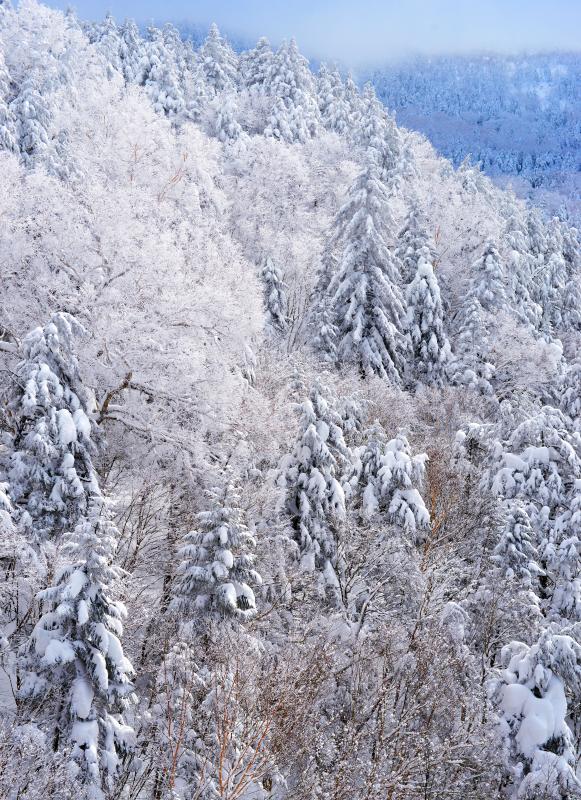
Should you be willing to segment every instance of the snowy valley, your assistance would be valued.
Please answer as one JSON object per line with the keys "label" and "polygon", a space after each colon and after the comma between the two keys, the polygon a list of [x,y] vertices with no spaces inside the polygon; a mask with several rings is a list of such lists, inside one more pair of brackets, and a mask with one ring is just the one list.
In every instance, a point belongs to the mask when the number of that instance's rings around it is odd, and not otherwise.
{"label": "snowy valley", "polygon": [[457,169],[420,134],[399,126],[368,83],[362,90],[330,66],[313,73],[293,39],[273,50],[266,39],[237,55],[214,25],[197,49],[170,24],[142,32],[132,21],[89,23],[29,0],[16,7],[0,3],[0,798],[78,800],[554,800],[581,798],[581,251],[578,230],[500,188],[467,162]]}

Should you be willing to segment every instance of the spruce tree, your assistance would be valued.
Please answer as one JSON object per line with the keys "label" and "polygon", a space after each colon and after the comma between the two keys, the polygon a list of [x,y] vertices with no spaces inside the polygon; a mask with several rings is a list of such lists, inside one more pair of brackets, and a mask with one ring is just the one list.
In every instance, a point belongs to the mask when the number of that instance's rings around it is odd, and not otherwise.
{"label": "spruce tree", "polygon": [[446,382],[451,359],[451,353],[443,322],[444,316],[438,283],[432,264],[421,254],[417,264],[416,276],[406,290],[407,315],[406,324],[411,344],[411,372],[419,381],[429,384],[441,385]]}
{"label": "spruce tree", "polygon": [[67,313],[56,313],[47,325],[37,328],[25,337],[22,346],[23,359],[17,367],[18,382],[9,401],[8,409],[11,434],[4,459],[11,499],[20,515],[24,514],[29,521],[22,520],[33,535],[37,545],[72,528],[87,510],[88,497],[97,490],[97,477],[91,459],[94,447],[92,439],[94,424],[91,419],[92,396],[82,384],[75,347],[75,337],[85,333],[77,321]]}
{"label": "spruce tree", "polygon": [[404,223],[397,235],[395,254],[401,264],[402,281],[406,284],[410,284],[416,274],[419,256],[422,255],[433,263],[429,245],[429,237],[423,215],[416,201],[412,201]]}
{"label": "spruce tree", "polygon": [[388,196],[373,167],[368,167],[357,179],[350,191],[348,200],[339,213],[336,222],[343,245],[342,255],[337,272],[327,289],[329,304],[337,330],[337,355],[339,362],[351,362],[357,365],[362,376],[378,375],[398,385],[401,381],[409,348],[409,340],[406,335],[403,300],[399,286],[400,279],[397,262],[386,245],[383,230],[390,217]]}
{"label": "spruce tree", "polygon": [[287,309],[286,289],[281,271],[274,263],[271,257],[267,256],[264,260],[261,272],[261,277],[263,285],[264,297],[264,303],[267,327],[277,332],[282,333],[286,331],[288,324],[286,313]]}
{"label": "spruce tree", "polygon": [[0,149],[16,153],[19,152],[17,137],[17,128],[15,116],[10,106],[11,82],[10,77],[5,62],[3,54],[0,53]]}
{"label": "spruce tree", "polygon": [[256,602],[253,587],[261,583],[260,576],[254,567],[254,555],[255,541],[243,523],[239,506],[239,497],[231,484],[223,488],[214,488],[208,492],[210,508],[198,514],[198,529],[190,532],[184,538],[184,545],[180,551],[181,561],[178,581],[172,606],[176,611],[192,620],[193,629],[209,624],[213,620],[227,618],[242,621],[250,619],[256,612]]}
{"label": "spruce tree", "polygon": [[488,242],[485,246],[483,254],[474,264],[472,268],[473,274],[472,279],[473,293],[484,309],[493,313],[499,310],[506,302],[505,279],[505,269],[500,256],[496,247],[492,242]]}
{"label": "spruce tree", "polygon": [[46,157],[49,146],[49,127],[51,123],[51,115],[42,92],[42,85],[38,73],[29,73],[22,84],[19,93],[10,104],[9,108],[16,121],[16,128],[18,147],[26,165],[31,167],[42,161]]}
{"label": "spruce tree", "polygon": [[87,511],[64,541],[63,554],[68,560],[57,572],[54,584],[37,595],[44,610],[23,652],[22,663],[25,673],[20,692],[23,707],[48,734],[54,751],[70,751],[72,759],[78,764],[80,782],[95,787],[97,797],[101,788],[105,791],[111,788],[124,756],[134,746],[134,732],[121,717],[133,692],[131,664],[124,655],[121,643],[124,606],[111,597],[121,573],[112,563],[119,534],[112,521],[106,504],[98,489],[92,495]]}
{"label": "spruce tree", "polygon": [[317,133],[320,123],[320,116],[316,98],[314,81],[306,59],[300,54],[295,40],[291,39],[288,43],[284,42],[274,56],[266,83],[266,90],[274,100],[268,124],[265,130],[265,135],[291,143],[306,141]]}
{"label": "spruce tree", "polygon": [[267,38],[261,37],[256,44],[255,48],[244,54],[241,60],[241,71],[246,88],[259,91],[263,91],[269,77],[273,60],[273,53],[269,42]]}
{"label": "spruce tree", "polygon": [[199,61],[202,73],[209,92],[212,95],[222,92],[227,89],[232,90],[236,88],[238,80],[238,61],[236,55],[230,46],[222,37],[217,26],[213,23],[199,52]]}

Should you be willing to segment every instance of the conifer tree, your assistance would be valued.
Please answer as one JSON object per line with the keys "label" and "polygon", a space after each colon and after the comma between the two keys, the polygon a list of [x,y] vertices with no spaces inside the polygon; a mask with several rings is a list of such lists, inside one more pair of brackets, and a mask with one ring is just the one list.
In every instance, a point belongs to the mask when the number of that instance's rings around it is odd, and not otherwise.
{"label": "conifer tree", "polygon": [[485,395],[493,395],[494,391],[490,381],[494,374],[494,367],[488,360],[488,333],[484,318],[484,311],[478,299],[474,293],[470,293],[466,303],[460,312],[459,328],[456,336],[452,369],[454,384],[465,386],[478,391]]}
{"label": "conifer tree", "polygon": [[0,149],[18,153],[18,149],[16,122],[14,114],[9,105],[11,85],[10,77],[5,62],[3,54],[0,53]]}
{"label": "conifer tree", "polygon": [[316,135],[320,124],[320,116],[316,99],[314,82],[306,59],[300,54],[295,40],[291,38],[290,42],[283,42],[273,59],[266,84],[267,93],[275,99],[268,124],[265,130],[265,135],[291,143],[296,142],[304,142]]}
{"label": "conifer tree", "polygon": [[92,438],[94,424],[91,420],[92,399],[81,380],[74,339],[85,332],[77,321],[68,314],[58,312],[45,327],[34,329],[23,341],[22,350],[23,359],[16,369],[19,381],[9,402],[11,436],[5,457],[5,473],[9,484],[10,496],[20,515],[25,514],[23,521],[38,544],[71,529],[87,510],[88,497],[96,491],[97,479],[91,458],[94,446]]}
{"label": "conifer tree", "polygon": [[373,167],[368,167],[357,179],[350,191],[348,200],[337,216],[336,226],[344,243],[341,260],[336,274],[328,287],[329,304],[337,330],[337,353],[339,362],[355,362],[363,376],[377,375],[396,384],[400,384],[409,348],[409,341],[405,332],[404,307],[399,285],[398,265],[385,243],[383,229],[390,217],[387,193]]}
{"label": "conifer tree", "polygon": [[473,272],[472,282],[474,295],[484,309],[493,312],[497,311],[506,303],[505,280],[504,266],[496,247],[492,242],[487,242],[483,254],[474,264],[472,268]]}
{"label": "conifer tree", "polygon": [[362,111],[355,133],[355,142],[363,148],[367,159],[376,169],[381,180],[390,183],[397,180],[400,165],[402,148],[401,137],[393,119],[378,99],[372,86],[368,82],[364,89],[362,99]]}
{"label": "conifer tree", "polygon": [[406,323],[411,343],[412,355],[411,370],[417,379],[428,384],[442,385],[446,381],[451,360],[450,346],[444,330],[443,320],[444,316],[438,283],[432,265],[424,256],[420,255],[417,265],[416,275],[406,290],[407,315]]}
{"label": "conifer tree", "polygon": [[145,81],[145,77],[147,66],[147,52],[145,43],[142,38],[135,22],[130,19],[126,19],[119,32],[121,37],[120,48],[120,55],[123,75],[127,83],[139,85],[143,85]]}
{"label": "conifer tree", "polygon": [[258,41],[254,49],[247,52],[241,59],[241,70],[246,88],[263,91],[266,84],[269,78],[273,60],[273,53],[269,42],[267,38],[261,37]]}
{"label": "conifer tree", "polygon": [[268,327],[281,333],[286,330],[288,324],[286,315],[287,309],[287,303],[285,287],[282,274],[280,270],[274,263],[271,257],[267,256],[264,261],[261,274],[264,290],[264,303],[266,315],[266,322]]}
{"label": "conifer tree", "polygon": [[181,117],[185,108],[185,102],[182,87],[175,60],[166,43],[163,32],[155,28],[150,28],[147,46],[147,63],[145,71],[145,86],[148,94],[156,111],[174,120]]}
{"label": "conifer tree", "polygon": [[23,652],[23,666],[26,671],[20,693],[24,706],[47,732],[55,752],[70,750],[71,756],[78,766],[80,782],[95,787],[95,796],[100,797],[99,789],[110,789],[124,755],[133,748],[134,732],[124,721],[122,715],[133,692],[131,664],[124,655],[121,643],[123,617],[126,613],[123,605],[111,598],[121,571],[112,564],[119,534],[112,522],[105,502],[97,488],[91,498],[86,513],[65,540],[63,552],[70,560],[56,573],[54,585],[37,595],[44,609]]}
{"label": "conifer tree", "polygon": [[261,583],[260,576],[253,566],[255,541],[242,522],[238,496],[231,484],[222,489],[214,488],[208,492],[210,508],[198,514],[198,530],[193,530],[184,537],[184,545],[180,551],[181,561],[178,582],[172,607],[191,619],[194,628],[206,625],[212,620],[226,618],[243,621],[250,619],[256,612],[256,603],[253,588]]}
{"label": "conifer tree", "polygon": [[398,233],[395,254],[401,264],[402,281],[408,285],[415,277],[419,258],[421,254],[433,264],[429,247],[429,238],[423,216],[416,201],[412,201],[403,226]]}
{"label": "conifer tree", "polygon": [[242,128],[237,119],[237,112],[236,97],[234,93],[225,92],[218,97],[214,102],[217,108],[215,124],[215,133],[218,139],[223,143],[238,141],[245,136]]}
{"label": "conifer tree", "polygon": [[561,409],[572,421],[578,431],[581,427],[581,361],[576,361],[566,369],[562,382],[560,394],[560,405]]}
{"label": "conifer tree", "polygon": [[401,433],[390,441],[378,422],[364,434],[365,443],[359,450],[356,462],[356,483],[355,500],[360,505],[363,516],[371,519],[377,516],[384,518],[390,523],[401,526],[414,542],[420,542],[430,521],[429,514],[419,491],[425,476],[426,454],[413,456],[407,438]]}
{"label": "conifer tree", "polygon": [[340,480],[341,465],[348,459],[348,450],[345,444],[341,427],[341,418],[328,397],[328,391],[317,382],[308,396],[300,405],[299,433],[293,451],[281,462],[281,481],[284,491],[283,507],[290,519],[295,538],[299,546],[304,567],[310,571],[317,569],[324,573],[332,571],[336,563],[337,551],[337,526],[345,516],[345,496]]}
{"label": "conifer tree", "polygon": [[206,84],[211,95],[219,93],[227,89],[230,90],[235,89],[238,79],[238,63],[236,55],[230,46],[222,37],[217,26],[212,23],[207,37],[199,52],[199,62]]}
{"label": "conifer tree", "polygon": [[10,104],[9,108],[16,121],[16,127],[18,146],[24,162],[29,166],[33,166],[45,159],[49,146],[49,134],[48,130],[51,122],[51,116],[45,99],[42,93],[38,73],[30,73],[25,79],[18,94]]}
{"label": "conifer tree", "polygon": [[538,555],[532,542],[535,537],[528,515],[524,506],[519,501],[512,501],[507,504],[507,516],[501,531],[499,540],[493,551],[492,560],[507,579],[513,580],[526,589],[531,589],[543,571],[537,563]]}

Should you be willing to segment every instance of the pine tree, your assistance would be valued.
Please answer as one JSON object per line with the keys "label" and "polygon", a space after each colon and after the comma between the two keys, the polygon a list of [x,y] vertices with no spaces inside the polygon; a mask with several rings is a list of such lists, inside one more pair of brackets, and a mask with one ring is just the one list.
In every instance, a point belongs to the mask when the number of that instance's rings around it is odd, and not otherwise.
{"label": "pine tree", "polygon": [[179,569],[180,576],[172,603],[173,608],[191,619],[194,628],[208,623],[213,619],[229,618],[244,622],[256,614],[256,601],[252,587],[261,584],[260,576],[253,566],[255,541],[242,522],[238,495],[230,484],[223,489],[217,488],[208,491],[211,508],[198,514],[199,529],[186,534],[180,554],[182,560]]}
{"label": "pine tree", "polygon": [[416,201],[412,201],[403,226],[398,233],[395,254],[401,265],[402,281],[408,285],[415,277],[420,254],[433,263],[429,245],[429,236],[427,232],[424,218]]}
{"label": "pine tree", "polygon": [[407,316],[406,323],[412,349],[411,369],[418,380],[428,384],[442,385],[446,381],[451,360],[450,346],[444,330],[443,320],[444,316],[438,282],[431,263],[421,254],[417,264],[416,275],[406,291]]}
{"label": "pine tree", "polygon": [[315,86],[307,60],[300,54],[294,38],[289,43],[283,42],[273,59],[266,84],[267,93],[275,99],[268,124],[265,130],[265,135],[291,143],[304,142],[317,134],[320,123],[320,117],[315,94]]}
{"label": "pine tree", "polygon": [[501,658],[503,669],[493,683],[494,699],[501,717],[510,759],[508,779],[512,787],[511,796],[522,798],[553,798],[563,800],[581,797],[581,785],[575,775],[576,755],[574,738],[567,721],[568,696],[573,696],[576,702],[581,695],[581,647],[571,637],[545,631],[532,648],[521,642],[512,642],[503,648]]}
{"label": "pine tree", "polygon": [[255,48],[245,53],[241,60],[241,70],[246,88],[263,91],[269,77],[272,66],[273,58],[273,53],[269,42],[267,38],[261,37],[258,41]]}
{"label": "pine tree", "polygon": [[568,367],[563,377],[560,394],[559,392],[561,409],[572,421],[578,431],[581,427],[581,361],[576,361]]}
{"label": "pine tree", "polygon": [[38,75],[31,72],[25,79],[18,94],[10,104],[9,108],[16,121],[18,147],[25,163],[31,167],[45,159],[49,146],[49,127],[51,123],[51,116],[45,99],[42,93],[40,81]]}
{"label": "pine tree", "polygon": [[488,360],[488,333],[484,318],[484,311],[476,295],[472,292],[467,299],[466,305],[461,309],[459,327],[456,337],[454,351],[454,358],[452,366],[453,383],[461,386],[465,386],[478,391],[485,395],[493,395],[494,391],[490,382],[494,374],[494,367]]}
{"label": "pine tree", "polygon": [[223,143],[238,141],[245,137],[243,130],[237,119],[238,111],[236,101],[236,95],[232,93],[223,93],[214,101],[216,105],[217,109],[215,124],[215,133],[218,139]]}
{"label": "pine tree", "polygon": [[401,137],[394,120],[377,98],[373,87],[368,83],[364,88],[362,100],[362,112],[354,134],[356,143],[364,149],[367,161],[376,167],[380,179],[390,184],[397,179],[400,166],[402,148]]}
{"label": "pine tree", "polygon": [[147,45],[147,65],[145,71],[145,86],[148,94],[156,111],[174,120],[180,118],[185,108],[185,102],[181,83],[174,57],[168,48],[162,31],[152,27],[149,32],[149,41]]}
{"label": "pine tree", "polygon": [[356,463],[356,480],[355,501],[360,507],[364,517],[371,519],[377,516],[384,518],[391,524],[399,525],[416,542],[422,541],[424,530],[429,526],[430,517],[418,488],[423,484],[427,454],[412,456],[410,445],[406,437],[400,433],[396,438],[389,440],[381,425],[377,423],[364,434],[365,442],[359,451]]}
{"label": "pine tree", "polygon": [[499,540],[493,551],[492,560],[498,567],[506,579],[513,580],[526,589],[530,589],[543,572],[537,562],[538,556],[536,549],[532,543],[535,537],[528,515],[524,506],[519,501],[510,501],[507,505],[507,513],[506,520],[501,531]]}
{"label": "pine tree", "polygon": [[293,451],[281,462],[281,484],[285,490],[283,507],[290,519],[294,534],[302,555],[302,562],[306,569],[329,573],[335,566],[337,554],[337,526],[345,516],[345,496],[340,480],[341,465],[348,459],[348,450],[344,442],[340,416],[328,398],[328,391],[317,382],[308,396],[300,405],[299,433]]}
{"label": "pine tree", "polygon": [[504,266],[497,249],[492,242],[487,242],[483,254],[474,264],[472,268],[473,272],[472,282],[474,295],[484,309],[493,313],[497,311],[506,303],[505,280]]}
{"label": "pine tree", "polygon": [[55,537],[72,528],[87,510],[87,498],[96,491],[97,480],[91,457],[94,446],[92,438],[94,424],[91,420],[91,395],[82,384],[74,341],[75,337],[85,333],[77,321],[66,313],[56,313],[45,327],[35,329],[24,339],[22,347],[23,360],[17,367],[18,383],[9,402],[9,420],[12,434],[5,458],[5,472],[10,488],[11,498],[20,514],[25,514],[30,521],[26,526],[33,529],[36,544]]}
{"label": "pine tree", "polygon": [[355,362],[363,376],[377,375],[396,384],[401,382],[409,346],[405,331],[403,302],[399,286],[398,265],[386,245],[382,231],[390,217],[387,193],[378,178],[374,168],[368,167],[358,178],[349,193],[348,200],[337,216],[336,225],[344,244],[341,260],[336,274],[328,288],[329,305],[337,328],[337,351],[339,362]]}
{"label": "pine tree", "polygon": [[267,256],[264,261],[261,274],[264,290],[264,303],[266,315],[266,323],[269,328],[282,333],[286,331],[288,324],[286,314],[287,308],[286,289],[280,269],[275,265],[270,256]]}
{"label": "pine tree", "polygon": [[231,90],[236,88],[238,77],[238,64],[236,55],[230,46],[222,37],[217,26],[212,23],[207,37],[199,52],[199,63],[210,94],[217,94],[227,89]]}
{"label": "pine tree", "polygon": [[18,153],[17,132],[16,120],[9,104],[10,100],[11,82],[10,77],[5,62],[3,54],[0,52],[0,149]]}
{"label": "pine tree", "polygon": [[71,750],[71,756],[78,765],[80,782],[94,786],[100,798],[99,788],[108,789],[119,770],[121,759],[134,746],[134,733],[121,717],[133,692],[131,664],[124,655],[121,643],[124,606],[110,598],[121,573],[112,563],[119,534],[112,522],[105,502],[97,489],[91,498],[87,513],[78,522],[73,532],[66,537],[62,552],[71,559],[57,572],[54,585],[40,592],[38,598],[45,610],[35,627],[23,654],[23,665],[26,671],[20,693],[22,701],[49,735],[55,752]]}
{"label": "pine tree", "polygon": [[121,38],[119,50],[123,74],[126,82],[130,84],[144,85],[145,81],[147,65],[147,50],[136,23],[130,19],[126,19],[119,32]]}

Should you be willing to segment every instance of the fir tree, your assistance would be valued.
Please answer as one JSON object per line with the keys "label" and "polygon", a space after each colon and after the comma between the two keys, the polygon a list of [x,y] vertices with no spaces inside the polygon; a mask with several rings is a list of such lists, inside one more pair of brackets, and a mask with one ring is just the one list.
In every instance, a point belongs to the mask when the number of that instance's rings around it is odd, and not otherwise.
{"label": "fir tree", "polygon": [[261,37],[258,41],[255,48],[249,51],[242,57],[241,70],[246,88],[263,91],[268,80],[272,66],[273,58],[273,53],[269,42],[267,38]]}
{"label": "fir tree", "polygon": [[506,302],[505,281],[504,265],[494,244],[490,242],[485,245],[483,254],[474,264],[472,268],[473,272],[473,295],[480,303],[483,308],[494,313],[500,309]]}
{"label": "fir tree", "polygon": [[217,110],[215,124],[215,133],[218,139],[223,143],[238,141],[245,136],[241,126],[237,120],[237,113],[236,96],[231,93],[222,93],[216,100]]}
{"label": "fir tree", "polygon": [[286,289],[280,269],[275,265],[270,256],[267,256],[264,261],[261,274],[264,290],[264,303],[266,315],[266,323],[268,327],[281,333],[286,331],[288,324],[286,314],[287,308]]}
{"label": "fir tree", "polygon": [[11,498],[20,514],[25,513],[30,522],[26,527],[33,528],[35,543],[51,539],[74,526],[87,510],[87,499],[96,490],[97,480],[91,457],[94,446],[92,441],[91,396],[82,384],[74,342],[75,337],[83,333],[81,326],[68,314],[56,313],[48,324],[31,332],[24,340],[22,347],[23,361],[17,366],[18,384],[9,403],[11,436],[5,459],[5,471],[10,487]]}
{"label": "fir tree", "polygon": [[265,130],[265,135],[291,143],[306,141],[317,133],[321,121],[315,95],[315,86],[307,61],[300,53],[295,42],[292,38],[290,42],[283,42],[273,59],[266,84],[266,91],[275,99],[268,124]]}
{"label": "fir tree", "polygon": [[71,749],[71,756],[78,764],[80,781],[99,789],[108,790],[120,768],[121,758],[133,748],[134,733],[121,716],[132,694],[132,666],[123,653],[121,642],[124,606],[110,598],[121,573],[112,563],[119,534],[112,522],[104,500],[98,491],[92,497],[86,515],[79,520],[73,532],[66,537],[63,551],[71,560],[57,572],[54,585],[40,592],[38,598],[45,610],[35,627],[23,654],[23,665],[26,671],[20,693],[23,702],[50,736],[54,752]]}
{"label": "fir tree", "polygon": [[442,385],[446,381],[451,358],[450,346],[444,330],[443,320],[444,316],[438,283],[432,265],[424,256],[420,255],[417,265],[416,275],[406,291],[407,316],[406,323],[411,343],[412,353],[411,368],[418,380],[430,384]]}
{"label": "fir tree", "polygon": [[9,105],[10,100],[11,86],[10,77],[5,62],[3,54],[0,53],[0,149],[18,153],[17,130],[16,120],[13,112]]}
{"label": "fir tree", "polygon": [[340,417],[333,405],[327,398],[327,391],[318,382],[311,391],[309,397],[300,404],[300,420],[298,437],[292,453],[281,462],[281,482],[284,489],[284,509],[288,515],[306,568],[327,573],[335,567],[337,554],[337,526],[345,514],[345,496],[340,480],[341,465],[348,459],[348,451],[344,441]]}
{"label": "fir tree", "polygon": [[399,284],[398,265],[385,242],[382,230],[390,216],[387,193],[378,178],[374,168],[368,167],[358,178],[349,193],[349,199],[338,215],[336,225],[344,242],[342,257],[336,274],[328,288],[329,302],[337,329],[337,353],[339,362],[355,362],[363,376],[377,375],[396,384],[400,384],[410,343],[405,333],[404,310]]}
{"label": "fir tree", "polygon": [[49,147],[49,134],[48,130],[51,123],[51,115],[41,90],[38,75],[31,73],[26,78],[20,88],[19,93],[11,103],[9,108],[16,121],[16,126],[18,146],[24,162],[29,166],[33,166],[45,158]]}
{"label": "fir tree", "polygon": [[381,180],[392,184],[397,178],[400,165],[402,146],[400,134],[393,119],[378,99],[372,86],[368,83],[364,88],[362,100],[362,110],[355,134],[355,142],[364,149],[367,161],[375,167]]}
{"label": "fir tree", "polygon": [[232,486],[228,485],[223,489],[215,488],[208,492],[211,508],[198,514],[199,529],[186,534],[180,554],[182,560],[179,569],[180,575],[172,604],[173,608],[191,619],[194,627],[207,624],[213,619],[227,618],[246,621],[256,613],[256,602],[252,586],[260,585],[261,579],[253,565],[255,541],[242,522],[238,496]]}
{"label": "fir tree", "polygon": [[422,256],[433,263],[429,247],[429,238],[426,228],[424,219],[417,202],[413,201],[411,205],[403,225],[397,235],[395,254],[401,264],[402,281],[408,285],[415,278],[419,257]]}
{"label": "fir tree", "polygon": [[212,23],[207,37],[199,52],[199,61],[202,73],[210,94],[219,93],[227,89],[231,90],[236,87],[238,78],[238,68],[237,57],[231,47],[222,37],[217,26]]}

